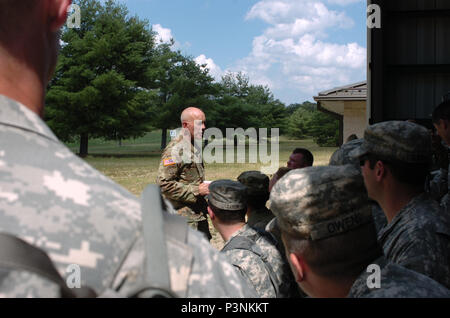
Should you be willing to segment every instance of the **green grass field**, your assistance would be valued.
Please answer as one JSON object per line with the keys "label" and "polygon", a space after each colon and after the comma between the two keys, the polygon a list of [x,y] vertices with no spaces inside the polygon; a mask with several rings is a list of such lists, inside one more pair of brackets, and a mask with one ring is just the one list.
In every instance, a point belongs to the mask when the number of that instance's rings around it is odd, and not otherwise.
{"label": "green grass field", "polygon": [[[145,135],[144,137],[133,140],[123,141],[120,147],[117,142],[106,141],[95,139],[89,141],[89,155],[85,160],[92,166],[123,186],[135,195],[139,196],[147,184],[155,183],[161,154],[160,147],[161,131],[155,131]],[[288,159],[293,149],[297,147],[301,147],[309,149],[313,154],[315,159],[314,166],[327,165],[330,157],[337,148],[329,147],[319,147],[311,140],[291,140],[281,135],[280,142],[279,162],[280,166],[285,166]],[[227,163],[221,164],[219,163],[205,164],[206,172],[206,179],[211,181],[221,179],[236,179],[241,172],[251,170],[259,170],[262,165],[249,163],[240,164],[236,163],[232,164]],[[77,143],[67,144],[72,151],[77,152],[79,146]],[[224,156],[226,152],[224,149]]]}

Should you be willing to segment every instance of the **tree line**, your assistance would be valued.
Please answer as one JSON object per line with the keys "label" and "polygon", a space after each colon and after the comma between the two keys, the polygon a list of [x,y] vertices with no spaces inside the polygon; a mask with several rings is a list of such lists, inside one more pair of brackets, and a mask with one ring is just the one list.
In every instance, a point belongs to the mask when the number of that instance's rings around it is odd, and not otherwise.
{"label": "tree line", "polygon": [[88,138],[102,138],[106,140],[121,140],[140,137],[151,130],[162,129],[162,148],[166,144],[167,130],[180,127],[179,115],[184,108],[195,105],[206,112],[208,127],[229,128],[279,128],[281,134],[287,134],[299,138],[313,137],[321,145],[336,145],[338,123],[331,117],[318,111],[313,103],[286,105],[275,98],[267,86],[250,84],[250,78],[242,73],[226,73],[220,82],[216,82],[205,65],[198,65],[191,56],[184,55],[173,47],[173,43],[161,43],[151,29],[149,21],[130,15],[127,7],[112,0],[101,2],[97,0],[79,0],[73,2],[80,6],[82,15],[80,28],[65,28],[62,33],[60,55],[54,78],[50,81],[46,97],[46,110],[45,120],[59,138],[67,143],[80,139],[80,156],[88,155]]}

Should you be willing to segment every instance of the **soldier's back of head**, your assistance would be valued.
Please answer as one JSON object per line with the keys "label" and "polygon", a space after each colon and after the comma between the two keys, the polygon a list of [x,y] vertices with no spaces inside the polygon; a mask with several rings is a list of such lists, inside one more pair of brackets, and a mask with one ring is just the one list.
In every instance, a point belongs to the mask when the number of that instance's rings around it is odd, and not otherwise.
{"label": "soldier's back of head", "polygon": [[[350,165],[308,168],[291,172],[276,184],[271,193],[271,207],[280,226],[288,254],[295,255],[295,262],[291,260],[291,264],[300,286],[310,295],[330,297],[343,296],[355,291],[356,287],[366,282],[364,275],[369,265],[374,264],[381,270],[380,275],[391,282],[377,297],[403,297],[415,285],[389,276],[387,262],[382,256],[382,251],[377,239],[367,195],[362,177],[358,169]],[[308,275],[317,275],[319,280],[308,279]],[[352,295],[366,295],[363,291]],[[318,286],[314,281],[322,281]],[[309,273],[300,274],[306,269]],[[306,263],[308,267],[302,266],[302,262]],[[366,293],[368,286],[364,284]],[[438,284],[429,279],[432,284]],[[417,295],[411,292],[412,297]],[[442,292],[436,294],[442,296]]]}
{"label": "soldier's back of head", "polygon": [[245,224],[245,217],[248,188],[239,182],[230,180],[218,180],[211,183],[208,198],[211,220],[222,235],[226,231],[225,227],[233,230],[233,234],[229,236],[223,235],[225,245],[221,251],[235,267],[239,269],[243,275],[255,289],[260,297],[289,297],[295,295],[296,288],[287,263],[278,249],[276,240],[268,233]]}
{"label": "soldier's back of head", "polygon": [[209,194],[207,197],[209,207],[213,210],[219,221],[221,221],[230,224],[238,222],[245,222],[245,215],[247,211],[247,190],[245,186],[239,182],[230,180],[218,180],[211,183],[209,187]]}
{"label": "soldier's back of head", "polygon": [[[297,251],[303,245],[315,251],[310,253],[311,257],[310,262],[317,272],[327,276],[338,275],[345,275],[350,276],[360,272],[363,260],[372,259],[382,254],[377,242],[370,207],[362,176],[358,170],[350,165],[345,166],[313,167],[290,172],[276,184],[271,193],[271,208],[275,215],[288,250]],[[319,252],[323,247],[324,251]]]}
{"label": "soldier's back of head", "polygon": [[268,176],[258,171],[247,171],[240,174],[237,179],[241,183],[246,186],[247,190],[248,207],[249,207],[247,224],[264,230],[268,222],[274,217],[270,210],[266,209],[266,205],[270,195],[269,186],[270,181]]}

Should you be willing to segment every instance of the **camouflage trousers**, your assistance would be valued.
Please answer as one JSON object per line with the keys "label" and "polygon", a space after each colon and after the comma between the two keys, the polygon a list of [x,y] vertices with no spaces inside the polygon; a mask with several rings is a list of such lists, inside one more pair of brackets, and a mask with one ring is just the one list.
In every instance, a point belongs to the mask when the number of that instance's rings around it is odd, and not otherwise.
{"label": "camouflage trousers", "polygon": [[177,210],[178,214],[187,218],[188,225],[192,227],[192,228],[201,232],[204,233],[208,240],[211,240],[212,237],[209,228],[208,220],[208,216],[206,211],[197,212],[193,211],[190,207],[186,206]]}

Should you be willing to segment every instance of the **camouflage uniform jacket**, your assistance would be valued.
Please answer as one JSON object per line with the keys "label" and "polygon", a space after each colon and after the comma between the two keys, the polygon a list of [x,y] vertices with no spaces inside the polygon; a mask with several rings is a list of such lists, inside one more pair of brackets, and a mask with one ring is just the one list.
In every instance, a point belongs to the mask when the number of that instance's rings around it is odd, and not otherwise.
{"label": "camouflage uniform jacket", "polygon": [[441,206],[447,214],[450,214],[450,197],[448,192],[447,195],[446,193],[442,199],[441,198],[440,204]]}
{"label": "camouflage uniform jacket", "polygon": [[449,217],[442,211],[437,202],[431,199],[427,194],[423,193],[413,199],[393,218],[391,222],[378,233],[378,240],[383,247],[384,253],[389,260],[395,263],[430,277],[450,289],[450,227]]}
{"label": "camouflage uniform jacket", "polygon": [[449,174],[448,169],[442,169],[442,168],[431,174],[432,178],[427,182],[426,187],[427,192],[429,193],[432,198],[438,201],[440,201],[448,192],[448,184]]}
{"label": "camouflage uniform jacket", "polygon": [[[250,227],[246,224],[232,236],[225,244],[221,252],[225,254],[231,263],[240,270],[241,273],[254,288],[259,296],[263,298],[281,298],[294,297],[298,296],[298,287],[292,275],[289,265],[275,245],[277,243],[268,236],[261,233]],[[247,247],[239,241],[246,237],[250,243]]]}
{"label": "camouflage uniform jacket", "polygon": [[414,271],[409,270],[399,265],[393,263],[389,261],[383,255],[372,263],[379,266],[380,270],[380,288],[369,288],[367,282],[372,280],[374,274],[373,270],[368,272],[364,271],[355,281],[347,297],[352,298],[450,298],[450,291],[446,288],[430,278]]}
{"label": "camouflage uniform jacket", "polygon": [[[442,208],[446,211],[449,216],[450,214],[450,198],[449,194],[450,184],[449,180],[450,178],[450,169],[442,169],[442,167],[439,171],[431,181],[429,187],[430,195],[435,199],[439,201]],[[450,152],[449,155],[450,158]]]}
{"label": "camouflage uniform jacket", "polygon": [[248,219],[247,224],[252,227],[261,230],[265,230],[265,229],[267,225],[274,217],[273,213],[268,209],[266,207],[262,207],[264,208],[252,210]]}
{"label": "camouflage uniform jacket", "polygon": [[[427,179],[426,186],[425,188],[432,198],[445,204],[447,200],[447,197],[444,201],[443,196],[448,197],[450,183],[449,182],[450,176],[449,171],[449,167],[445,168],[441,168],[431,173],[429,179]],[[450,148],[444,146],[447,148],[449,161],[450,161]]]}
{"label": "camouflage uniform jacket", "polygon": [[[80,266],[81,285],[92,287],[99,294],[110,288],[126,292],[142,281],[145,256],[143,245],[140,204],[136,197],[101,174],[75,155],[64,146],[37,115],[19,103],[0,95],[0,231],[15,235],[45,250],[63,276],[71,263]],[[172,238],[166,238],[172,287],[180,296],[193,297],[252,297],[254,294],[231,265],[199,234],[189,229],[186,242],[180,242]],[[47,280],[31,273],[13,270],[0,270],[0,297],[59,297],[59,289]],[[190,254],[192,261],[189,265],[182,261]]]}
{"label": "camouflage uniform jacket", "polygon": [[[193,211],[197,213],[202,212],[206,213],[206,207],[205,200],[199,194],[199,185],[205,180],[204,167],[203,162],[198,163],[198,151],[196,151],[194,145],[183,140],[182,134],[169,143],[163,152],[158,171],[157,183],[161,188],[163,194],[173,205],[175,209],[180,209],[184,207],[188,207]],[[190,158],[190,162],[181,160],[183,155]],[[179,154],[178,158],[173,155],[177,149],[181,149]],[[190,154],[184,154],[182,149],[190,149]]]}

